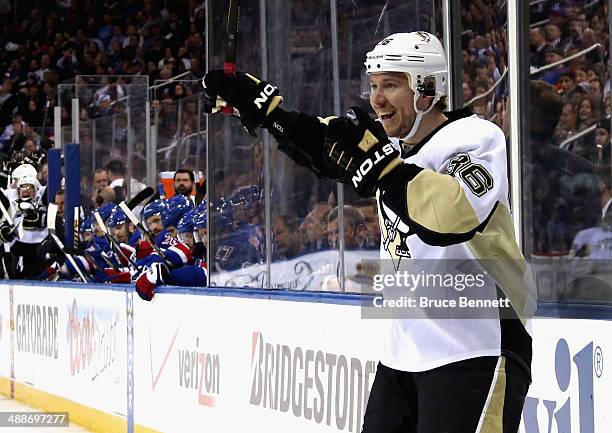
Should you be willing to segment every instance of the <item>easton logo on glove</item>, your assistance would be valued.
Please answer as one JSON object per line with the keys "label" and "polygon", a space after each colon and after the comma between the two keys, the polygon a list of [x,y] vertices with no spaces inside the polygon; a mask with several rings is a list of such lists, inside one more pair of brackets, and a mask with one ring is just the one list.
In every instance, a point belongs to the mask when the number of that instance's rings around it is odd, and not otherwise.
{"label": "easton logo on glove", "polygon": [[352,181],[355,188],[359,187],[360,182],[362,182],[369,172],[373,169],[375,165],[379,164],[381,161],[385,161],[385,157],[393,154],[397,152],[389,142],[382,147],[382,155],[377,149],[374,153],[375,160],[368,158],[364,160],[358,169],[356,174],[352,177]]}
{"label": "easton logo on glove", "polygon": [[389,163],[399,157],[399,151],[392,146],[381,124],[372,118],[364,111],[357,107],[352,107],[343,116],[330,120],[327,127],[324,158],[328,167],[339,181],[353,185],[359,194],[365,197],[370,197],[374,195],[379,177]]}
{"label": "easton logo on glove", "polygon": [[278,89],[277,87],[269,83],[267,83],[264,88],[260,93],[260,97],[259,98],[255,98],[254,102],[258,109],[262,109],[263,108],[262,104],[267,102],[269,97],[273,95]]}
{"label": "easton logo on glove", "polygon": [[[259,126],[263,126],[264,122],[269,114],[282,102],[282,98],[279,94],[278,87],[266,81],[262,81],[247,73],[238,72],[234,75],[227,75],[221,70],[210,70],[203,79],[207,101],[207,112],[220,103],[226,102],[238,110],[239,117],[243,125],[254,136],[254,129]],[[217,97],[222,98],[220,102]]]}

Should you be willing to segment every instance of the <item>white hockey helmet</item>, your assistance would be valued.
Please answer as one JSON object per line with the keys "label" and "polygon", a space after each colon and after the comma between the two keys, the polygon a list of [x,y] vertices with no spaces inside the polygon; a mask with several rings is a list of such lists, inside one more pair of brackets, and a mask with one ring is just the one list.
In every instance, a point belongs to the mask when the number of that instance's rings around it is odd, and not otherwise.
{"label": "white hockey helmet", "polygon": [[17,188],[20,188],[21,186],[29,184],[34,186],[35,190],[38,190],[38,187],[39,183],[36,177],[29,174],[20,177],[17,182]]}
{"label": "white hockey helmet", "polygon": [[26,176],[34,176],[36,179],[37,173],[37,169],[36,171],[35,167],[30,164],[21,164],[12,171],[11,176],[13,180],[18,181],[21,177]]}
{"label": "white hockey helmet", "polygon": [[[399,137],[408,140],[416,131],[423,115],[427,114],[442,97],[446,96],[447,90],[447,81],[448,69],[444,50],[441,43],[437,37],[427,32],[418,31],[409,33],[396,33],[385,38],[376,45],[372,51],[368,52],[364,63],[366,76],[362,88],[362,94],[369,96],[369,79],[367,75],[386,72],[402,72],[407,75],[410,87],[414,92],[414,107],[417,117],[411,130],[406,137]],[[433,97],[432,105],[425,111],[417,109],[416,102],[421,95]]]}

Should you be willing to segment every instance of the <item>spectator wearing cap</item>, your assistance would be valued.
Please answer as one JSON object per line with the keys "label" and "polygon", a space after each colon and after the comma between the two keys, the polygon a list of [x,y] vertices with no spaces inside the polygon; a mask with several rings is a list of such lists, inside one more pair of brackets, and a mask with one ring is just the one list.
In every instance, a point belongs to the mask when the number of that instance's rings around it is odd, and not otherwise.
{"label": "spectator wearing cap", "polygon": [[[561,74],[565,69],[561,66],[557,66],[544,72],[540,79],[550,84],[555,85],[558,83]],[[563,59],[563,55],[561,49],[554,47],[549,47],[545,55],[545,61],[547,65],[553,64],[558,62]]]}

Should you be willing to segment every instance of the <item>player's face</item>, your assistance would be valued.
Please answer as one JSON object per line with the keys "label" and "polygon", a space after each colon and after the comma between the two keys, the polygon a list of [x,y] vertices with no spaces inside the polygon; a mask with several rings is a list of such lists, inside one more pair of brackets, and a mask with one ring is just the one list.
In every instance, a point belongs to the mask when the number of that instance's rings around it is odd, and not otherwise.
{"label": "player's face", "polygon": [[94,233],[90,231],[87,231],[82,233],[82,238],[83,242],[88,243],[92,241],[94,237]]}
{"label": "player's face", "polygon": [[23,184],[18,188],[20,198],[23,199],[31,198],[35,196],[35,189],[34,185],[30,184]]}
{"label": "player's face", "polygon": [[191,248],[193,247],[194,243],[194,237],[192,232],[181,232],[183,233],[179,233],[179,240],[186,245]]}
{"label": "player's face", "polygon": [[128,242],[128,238],[126,230],[125,224],[118,224],[112,228],[112,232],[114,236],[118,241],[122,243],[126,243]]}
{"label": "player's face", "polygon": [[149,229],[152,233],[155,236],[159,235],[163,230],[164,229],[161,216],[159,215],[153,215],[148,218],[147,217],[146,223]]}
{"label": "player's face", "polygon": [[168,233],[169,233],[172,238],[176,238],[178,236],[178,232],[176,228],[177,227],[172,226],[168,226],[166,229]]}
{"label": "player's face", "polygon": [[411,129],[416,117],[413,100],[414,94],[409,85],[407,76],[403,73],[395,72],[375,74],[370,76],[370,103],[380,120],[388,136],[393,137],[404,137]]}
{"label": "player's face", "polygon": [[203,227],[199,228],[198,229],[198,233],[204,244],[206,244],[207,240],[207,228]]}
{"label": "player's face", "polygon": [[93,225],[93,233],[94,233],[96,237],[103,237],[104,235],[104,233],[95,222]]}

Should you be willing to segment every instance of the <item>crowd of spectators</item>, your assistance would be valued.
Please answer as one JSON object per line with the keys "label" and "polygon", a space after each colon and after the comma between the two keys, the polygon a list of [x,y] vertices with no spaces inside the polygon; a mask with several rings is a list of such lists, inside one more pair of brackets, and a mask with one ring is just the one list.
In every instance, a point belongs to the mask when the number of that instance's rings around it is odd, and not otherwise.
{"label": "crowd of spectators", "polygon": [[[607,209],[608,199],[606,193],[611,174],[610,137],[610,106],[608,8],[607,2],[575,0],[545,0],[530,2],[530,72],[532,83],[542,82],[548,85],[532,84],[531,89],[529,146],[525,147],[523,164],[527,195],[524,203],[533,254],[564,255],[576,249],[574,239],[581,230],[601,225],[601,210]],[[462,3],[463,43],[462,62],[463,71],[462,92],[463,103],[470,106],[475,113],[498,124],[508,133],[507,80],[502,79],[507,66],[507,28],[505,2],[493,0],[467,0]],[[548,110],[546,115],[539,115],[540,110]]]}
{"label": "crowd of spectators", "polygon": [[[62,105],[62,125],[70,125],[70,95],[58,102],[58,86],[64,83],[75,83],[75,75],[109,76],[108,79],[97,80],[90,93],[79,92],[81,121],[124,112],[127,104],[121,102],[127,92],[125,79],[109,77],[125,75],[148,77],[149,85],[190,70],[193,77],[203,77],[205,17],[204,1],[129,0],[124,2],[96,0],[80,2],[67,0],[47,1],[31,0],[16,2],[5,2],[0,12],[0,69],[3,73],[0,91],[0,151],[8,151],[15,139],[13,135],[23,135],[35,142],[37,147],[48,148],[53,137],[53,106]],[[162,88],[157,96],[161,104],[188,96],[194,90],[176,85]],[[86,141],[101,141],[109,136],[95,137],[85,127],[81,136]],[[114,139],[121,140],[119,125]],[[108,154],[105,163],[117,155]],[[140,92],[147,98],[147,88]],[[43,134],[42,125],[48,128]]]}

